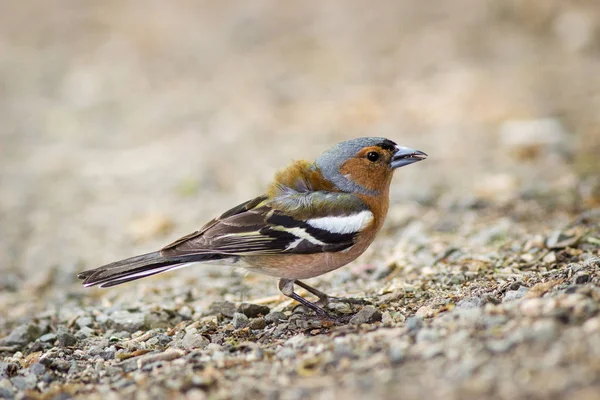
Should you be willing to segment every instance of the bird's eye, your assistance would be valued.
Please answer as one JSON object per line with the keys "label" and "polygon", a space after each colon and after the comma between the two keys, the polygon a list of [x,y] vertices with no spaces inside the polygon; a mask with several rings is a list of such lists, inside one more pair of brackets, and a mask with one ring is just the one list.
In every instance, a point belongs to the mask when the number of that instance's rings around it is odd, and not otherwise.
{"label": "bird's eye", "polygon": [[369,152],[367,155],[368,160],[372,162],[374,162],[378,160],[380,156],[379,153],[375,152]]}

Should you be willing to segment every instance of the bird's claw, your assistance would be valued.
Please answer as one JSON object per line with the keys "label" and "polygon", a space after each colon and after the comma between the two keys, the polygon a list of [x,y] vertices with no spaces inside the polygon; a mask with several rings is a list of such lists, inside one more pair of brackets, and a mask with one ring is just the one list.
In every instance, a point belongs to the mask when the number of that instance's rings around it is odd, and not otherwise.
{"label": "bird's claw", "polygon": [[321,306],[326,306],[330,303],[343,303],[357,305],[371,305],[372,303],[368,300],[357,298],[348,298],[331,296],[327,296],[323,298],[321,298],[315,303]]}

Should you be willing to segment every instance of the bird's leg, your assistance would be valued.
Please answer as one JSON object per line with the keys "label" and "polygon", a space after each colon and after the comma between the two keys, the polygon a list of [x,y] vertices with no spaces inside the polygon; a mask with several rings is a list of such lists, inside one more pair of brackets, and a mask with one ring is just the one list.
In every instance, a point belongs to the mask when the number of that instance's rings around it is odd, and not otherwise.
{"label": "bird's leg", "polygon": [[296,280],[295,283],[296,284],[301,287],[308,291],[310,293],[314,295],[319,299],[317,303],[322,305],[325,306],[327,305],[332,297],[323,292],[322,292],[315,288],[303,282]]}
{"label": "bird's leg", "polygon": [[368,302],[364,300],[360,299],[345,298],[330,296],[323,292],[322,292],[315,288],[303,282],[296,280],[294,283],[316,296],[320,300],[316,303],[325,306],[331,301],[343,302],[351,304],[368,304]]}
{"label": "bird's leg", "polygon": [[[316,312],[319,316],[330,318],[329,314],[322,308],[315,304],[305,299],[296,293],[294,291],[294,283],[298,282],[290,279],[280,278],[278,286],[280,291],[285,295],[300,303]],[[305,288],[304,284],[300,285]],[[323,295],[323,293],[319,292]]]}

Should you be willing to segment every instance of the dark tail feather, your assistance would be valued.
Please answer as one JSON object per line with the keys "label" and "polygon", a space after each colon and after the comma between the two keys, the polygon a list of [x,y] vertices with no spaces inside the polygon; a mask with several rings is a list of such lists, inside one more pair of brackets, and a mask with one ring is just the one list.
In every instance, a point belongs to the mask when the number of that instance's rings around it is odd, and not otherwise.
{"label": "dark tail feather", "polygon": [[178,268],[187,263],[215,260],[225,258],[221,255],[217,254],[202,254],[186,255],[174,257],[163,257],[159,251],[133,257],[112,263],[101,267],[83,272],[78,274],[78,278],[83,280],[83,285],[87,287],[98,285],[101,287],[108,287],[164,272]]}

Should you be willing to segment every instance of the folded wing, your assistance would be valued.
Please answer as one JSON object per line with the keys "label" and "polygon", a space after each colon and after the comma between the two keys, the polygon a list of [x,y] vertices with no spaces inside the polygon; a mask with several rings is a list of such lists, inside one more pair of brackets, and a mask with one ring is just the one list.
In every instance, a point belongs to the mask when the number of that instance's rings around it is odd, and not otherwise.
{"label": "folded wing", "polygon": [[301,254],[341,251],[352,246],[360,232],[372,223],[373,215],[359,198],[351,194],[318,191],[287,194],[272,199],[260,198],[248,202],[212,221],[199,231],[163,248],[161,252],[164,256],[173,257],[184,255],[214,253],[230,256],[282,254],[280,253]]}

